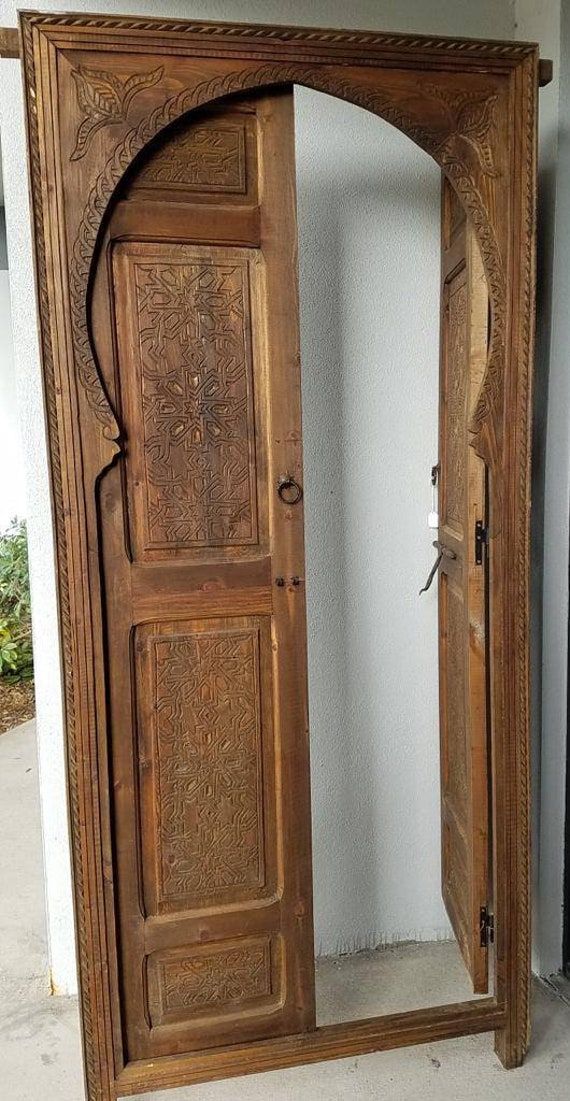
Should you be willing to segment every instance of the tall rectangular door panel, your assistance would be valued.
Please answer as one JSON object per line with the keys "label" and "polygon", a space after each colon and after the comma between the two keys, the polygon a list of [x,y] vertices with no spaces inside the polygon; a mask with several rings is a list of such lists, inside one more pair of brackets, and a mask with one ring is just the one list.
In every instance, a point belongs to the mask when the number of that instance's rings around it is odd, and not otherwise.
{"label": "tall rectangular door panel", "polygon": [[154,148],[120,197],[109,225],[94,292],[95,337],[124,435],[123,456],[103,478],[100,495],[113,802],[115,887],[120,1005],[127,1060],[155,1058],[230,1043],[304,1031],[315,1024],[305,626],[302,475],[292,92],[282,90],[192,115]]}
{"label": "tall rectangular door panel", "polygon": [[487,914],[489,910],[489,836],[486,617],[486,578],[484,537],[487,515],[485,466],[470,444],[470,421],[478,399],[486,364],[488,324],[488,288],[475,234],[449,182],[444,179],[442,231],[442,301],[440,403],[439,542],[443,552],[439,581],[439,641],[441,772],[442,886],[444,901],[476,994],[488,991]]}

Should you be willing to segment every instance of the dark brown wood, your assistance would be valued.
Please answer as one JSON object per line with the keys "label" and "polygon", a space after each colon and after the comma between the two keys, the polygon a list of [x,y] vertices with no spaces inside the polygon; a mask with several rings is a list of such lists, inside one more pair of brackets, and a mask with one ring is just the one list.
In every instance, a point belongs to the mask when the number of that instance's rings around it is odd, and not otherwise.
{"label": "dark brown wood", "polygon": [[[129,1088],[146,1089],[220,1073],[245,1071],[488,1028],[496,1030],[496,1048],[505,1066],[520,1064],[528,1041],[529,920],[528,699],[528,567],[530,366],[533,340],[537,47],[522,43],[493,43],[376,33],[209,24],[103,16],[28,14],[22,18],[39,308],[56,530],[66,709],[66,730],[83,1035],[89,1101],[109,1101]],[[160,143],[225,96],[246,96],[297,82],[358,104],[398,127],[436,160],[450,181],[475,230],[489,287],[492,325],[488,360],[471,426],[473,448],[489,469],[490,551],[490,648],[494,897],[496,909],[495,998],[483,1005],[425,1010],[395,1026],[393,1019],[292,1036],[235,1045],[231,1059],[214,1051],[126,1063],[129,1043],[120,1010],[122,962],[116,922],[122,906],[113,831],[117,801],[132,807],[134,785],[114,783],[116,752],[110,720],[122,706],[125,742],[132,737],[127,690],[123,701],[107,649],[109,608],[114,610],[116,638],[126,638],[135,610],[120,585],[108,592],[109,564],[137,592],[141,650],[133,649],[131,680],[148,653],[147,626],[164,597],[164,623],[184,625],[188,647],[199,645],[198,620],[225,622],[248,616],[254,639],[258,621],[273,612],[280,631],[272,640],[272,663],[280,666],[274,717],[277,729],[298,731],[292,754],[284,754],[284,790],[301,775],[306,758],[303,588],[287,582],[297,573],[303,579],[301,511],[285,507],[276,548],[266,543],[261,559],[273,555],[272,572],[288,583],[270,590],[260,560],[248,579],[229,566],[247,563],[250,544],[207,550],[213,567],[207,594],[197,572],[178,612],[173,568],[191,573],[185,545],[164,562],[164,533],[151,517],[163,515],[134,493],[129,500],[130,549],[119,546],[113,509],[122,509],[124,482],[141,470],[141,452],[131,451],[125,416],[136,417],[132,404],[121,405],[121,354],[134,364],[136,354],[122,333],[112,349],[104,318],[105,284],[134,263],[129,229],[106,262],[113,217],[130,219],[129,202],[146,202],[158,182],[163,192],[154,204],[197,204],[196,178],[180,189],[175,179],[139,180],[139,198],[126,196],[136,174]],[[224,208],[240,206],[240,221],[221,215],[216,248],[241,250],[252,227],[265,257],[267,301],[271,301],[271,343],[277,350],[267,479],[292,474],[302,483],[298,404],[297,315],[291,295],[294,245],[289,237],[283,257],[284,298],[275,257],[279,253],[283,206],[247,222],[248,199],[239,173],[225,177]],[[290,898],[303,899],[310,857],[303,827],[289,836],[288,865],[296,880]],[[240,539],[277,525],[277,496],[270,492],[269,528],[264,529],[264,497],[254,500]],[[291,210],[293,186],[290,171],[273,156],[281,203]],[[305,822],[309,790],[307,777],[292,810]],[[195,221],[204,237],[192,243],[213,246],[205,212]],[[139,899],[142,907],[156,896],[152,876]],[[169,241],[176,220],[171,211],[160,222]],[[302,930],[311,920],[302,905],[294,917]],[[145,569],[156,576],[156,591],[145,588]],[[250,303],[263,295],[254,278]],[[113,377],[107,365],[116,354],[119,366]],[[156,996],[157,972],[147,978]],[[300,966],[299,989],[309,988]],[[260,656],[260,684],[268,667]]]}
{"label": "dark brown wood", "polygon": [[486,530],[487,518],[485,465],[470,444],[469,427],[484,377],[488,351],[488,294],[485,274],[475,234],[450,184],[444,179],[442,193],[442,300],[439,443],[439,540],[444,552],[439,573],[439,664],[440,686],[442,887],[444,901],[476,993],[488,992],[487,946],[481,935],[481,910],[490,909],[489,888],[488,767],[486,641],[486,558],[484,544],[477,555],[475,537],[477,522]]}
{"label": "dark brown wood", "polygon": [[127,1062],[302,1031],[315,1026],[307,708],[304,663],[304,595],[290,585],[278,590],[273,578],[303,575],[303,505],[290,509],[276,498],[279,471],[301,469],[292,90],[204,112],[164,138],[137,167],[112,214],[95,273],[93,336],[102,376],[122,420],[125,462],[112,466],[101,479],[100,529],[111,757],[123,1059]]}

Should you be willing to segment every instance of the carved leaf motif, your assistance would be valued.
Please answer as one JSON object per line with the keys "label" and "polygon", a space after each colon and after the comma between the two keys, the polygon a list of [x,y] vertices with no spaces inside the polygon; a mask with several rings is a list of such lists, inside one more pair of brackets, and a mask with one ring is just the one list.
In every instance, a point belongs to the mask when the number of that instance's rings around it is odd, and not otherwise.
{"label": "carved leaf motif", "polygon": [[89,140],[90,136],[96,132],[101,126],[105,124],[105,118],[97,122],[90,118],[84,118],[78,129],[75,148],[70,160],[76,160],[81,158],[87,150]]}
{"label": "carved leaf motif", "polygon": [[451,94],[436,85],[428,85],[425,90],[444,106],[449,124],[450,132],[443,143],[442,152],[449,154],[457,141],[467,143],[475,153],[485,174],[494,177],[498,175],[493,159],[492,148],[488,135],[494,124],[495,110],[498,97],[496,93],[466,92]]}
{"label": "carved leaf motif", "polygon": [[484,172],[489,175],[496,176],[497,172],[493,162],[492,151],[488,138],[489,131],[494,123],[494,114],[497,96],[492,95],[487,97],[481,97],[464,103],[458,113],[458,133],[462,139],[472,146],[477,154]]}
{"label": "carved leaf motif", "polygon": [[76,83],[79,106],[87,114],[95,115],[99,114],[112,117],[120,111],[122,86],[119,78],[114,74],[96,70],[88,70],[81,67],[71,73]]}
{"label": "carved leaf motif", "polygon": [[161,80],[164,69],[160,67],[148,73],[133,74],[124,82],[114,73],[80,67],[71,73],[76,85],[79,106],[85,116],[79,126],[74,150],[70,160],[77,160],[84,156],[87,151],[91,138],[102,126],[125,121],[132,100],[137,93],[145,88],[152,87]]}

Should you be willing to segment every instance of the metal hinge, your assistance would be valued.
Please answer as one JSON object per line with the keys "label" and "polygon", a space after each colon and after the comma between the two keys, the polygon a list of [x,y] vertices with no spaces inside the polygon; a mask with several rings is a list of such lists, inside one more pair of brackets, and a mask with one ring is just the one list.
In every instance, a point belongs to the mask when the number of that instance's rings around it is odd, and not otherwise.
{"label": "metal hinge", "polygon": [[490,913],[487,906],[480,908],[480,941],[481,947],[487,947],[494,942],[494,915]]}
{"label": "metal hinge", "polygon": [[477,520],[475,523],[475,564],[481,565],[483,561],[483,546],[487,544],[487,540],[488,532],[482,520]]}

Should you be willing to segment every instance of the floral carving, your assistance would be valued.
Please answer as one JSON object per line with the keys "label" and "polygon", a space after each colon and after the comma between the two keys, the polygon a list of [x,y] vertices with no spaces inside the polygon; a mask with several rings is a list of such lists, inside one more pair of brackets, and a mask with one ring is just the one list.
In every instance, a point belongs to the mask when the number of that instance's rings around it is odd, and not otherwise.
{"label": "floral carving", "polygon": [[220,897],[230,900],[264,883],[263,826],[260,818],[261,744],[260,696],[258,679],[259,643],[257,627],[248,630],[189,633],[165,638],[158,636],[153,641],[156,693],[153,710],[156,720],[156,819],[159,878],[158,897],[159,912],[182,909],[187,905],[201,907]]}
{"label": "floral carving", "polygon": [[148,482],[144,498],[144,547],[166,548],[251,543],[256,541],[255,466],[252,462],[254,432],[251,358],[247,349],[250,322],[248,261],[227,249],[213,256],[207,249],[182,245],[143,254],[133,267],[131,276],[138,336],[141,428],[133,433],[142,451],[141,460]]}
{"label": "floral carving", "polygon": [[103,126],[118,123],[126,120],[132,99],[142,90],[156,85],[161,79],[164,71],[163,67],[159,67],[148,73],[133,74],[125,80],[110,72],[80,67],[72,72],[72,76],[75,81],[79,105],[84,115],[77,132],[75,147],[70,160],[80,160],[86,153],[93,135]]}
{"label": "floral carving", "polygon": [[423,89],[443,106],[448,133],[439,147],[439,157],[445,159],[454,152],[454,148],[464,143],[474,151],[485,174],[494,177],[498,175],[493,158],[492,145],[489,139],[489,133],[494,124],[495,109],[498,97],[495,93],[462,91],[452,93],[435,85],[426,85]]}

